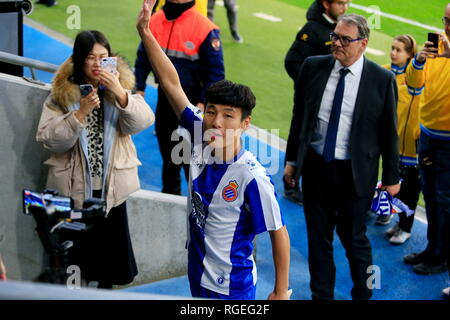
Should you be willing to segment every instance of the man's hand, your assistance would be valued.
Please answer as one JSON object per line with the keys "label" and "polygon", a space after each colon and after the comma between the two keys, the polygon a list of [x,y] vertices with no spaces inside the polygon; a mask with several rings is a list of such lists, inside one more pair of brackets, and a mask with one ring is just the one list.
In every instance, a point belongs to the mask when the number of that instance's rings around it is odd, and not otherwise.
{"label": "man's hand", "polygon": [[156,0],[144,0],[142,7],[137,19],[136,26],[137,29],[140,35],[144,34],[149,28],[149,24],[151,15],[151,13],[156,2]]}
{"label": "man's hand", "polygon": [[142,95],[140,96],[145,97],[145,92],[143,91],[137,90],[136,93],[137,94]]}
{"label": "man's hand", "polygon": [[429,41],[428,41],[424,43],[424,47],[419,52],[416,58],[416,60],[420,63],[421,63],[425,62],[427,58],[433,59],[437,57],[438,57],[438,48],[434,47],[429,47],[434,44],[433,43]]}
{"label": "man's hand", "polygon": [[400,191],[400,184],[394,184],[396,185],[391,185],[383,186],[382,189],[386,191],[393,197]]}
{"label": "man's hand", "polygon": [[438,57],[441,57],[450,58],[450,41],[445,35],[441,34],[438,36],[440,37],[440,41],[442,41],[444,46],[444,52],[440,54],[438,54]]}
{"label": "man's hand", "polygon": [[293,188],[294,188],[296,184],[295,177],[296,167],[288,164],[286,164],[284,171],[284,178],[287,183]]}
{"label": "man's hand", "polygon": [[284,291],[280,293],[278,292],[273,291],[268,297],[267,300],[290,300],[290,298],[292,293],[292,289],[290,289],[285,291]]}
{"label": "man's hand", "polygon": [[151,11],[155,4],[155,0],[145,0],[138,16],[136,25],[148,58],[155,76],[160,80],[160,86],[164,91],[171,106],[178,118],[180,118],[182,113],[190,103],[181,85],[177,71],[170,60],[157,41],[149,28],[149,24],[151,17]]}
{"label": "man's hand", "polygon": [[289,276],[290,254],[290,242],[289,235],[287,231],[286,226],[285,226],[275,231],[269,231],[270,236],[272,245],[272,253],[274,262],[275,272],[275,283],[273,292],[268,296],[268,299],[273,300],[288,300],[291,294],[288,289],[289,287]]}

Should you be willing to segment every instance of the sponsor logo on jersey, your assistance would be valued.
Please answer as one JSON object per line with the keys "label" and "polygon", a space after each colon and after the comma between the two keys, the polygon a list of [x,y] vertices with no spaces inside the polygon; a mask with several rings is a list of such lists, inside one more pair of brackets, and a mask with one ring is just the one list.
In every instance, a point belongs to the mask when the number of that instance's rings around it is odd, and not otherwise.
{"label": "sponsor logo on jersey", "polygon": [[237,190],[239,186],[236,180],[232,180],[223,188],[222,192],[222,196],[225,201],[230,202],[235,201],[238,196],[238,190]]}
{"label": "sponsor logo on jersey", "polygon": [[206,216],[204,208],[203,203],[199,195],[194,191],[192,191],[192,196],[191,200],[192,208],[190,215],[200,229],[204,230],[204,229],[206,222]]}

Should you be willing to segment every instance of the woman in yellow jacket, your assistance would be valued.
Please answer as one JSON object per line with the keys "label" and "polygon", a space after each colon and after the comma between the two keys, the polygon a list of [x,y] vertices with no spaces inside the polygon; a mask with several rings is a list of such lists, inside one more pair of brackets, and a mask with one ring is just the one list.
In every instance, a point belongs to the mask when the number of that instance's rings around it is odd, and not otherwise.
{"label": "woman in yellow jacket", "polygon": [[[419,105],[421,90],[417,90],[408,86],[406,82],[406,68],[416,53],[416,43],[414,38],[409,35],[400,35],[394,38],[391,49],[391,65],[384,66],[395,74],[399,93],[397,110],[398,118],[398,130],[400,146],[400,155],[401,189],[397,197],[408,206],[411,210],[415,211],[421,189],[420,177],[418,167],[417,152],[416,147],[420,132],[419,121]],[[402,211],[399,215],[399,223],[387,230],[390,243],[395,244],[401,244],[410,238],[414,218],[414,214],[408,216]],[[389,224],[391,216],[378,216],[376,224]]]}

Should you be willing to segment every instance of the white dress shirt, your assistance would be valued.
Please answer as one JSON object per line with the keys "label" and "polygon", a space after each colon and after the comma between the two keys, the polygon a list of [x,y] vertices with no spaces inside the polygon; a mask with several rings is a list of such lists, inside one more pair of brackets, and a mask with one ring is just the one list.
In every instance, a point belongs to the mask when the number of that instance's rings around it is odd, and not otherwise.
{"label": "white dress shirt", "polygon": [[[362,55],[355,63],[348,67],[350,71],[345,78],[345,86],[338,128],[335,152],[335,159],[342,160],[346,160],[350,159],[350,148],[349,144],[353,115],[361,77],[364,60],[364,56]],[[323,154],[323,152],[328,125],[336,89],[340,75],[340,70],[345,67],[337,60],[332,70],[323,94],[320,107],[311,142],[311,147],[319,154]]]}

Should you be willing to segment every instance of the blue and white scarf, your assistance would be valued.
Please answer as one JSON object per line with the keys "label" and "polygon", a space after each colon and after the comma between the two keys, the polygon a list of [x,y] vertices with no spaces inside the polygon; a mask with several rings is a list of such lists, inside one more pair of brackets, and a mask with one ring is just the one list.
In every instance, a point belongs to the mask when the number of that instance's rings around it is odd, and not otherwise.
{"label": "blue and white scarf", "polygon": [[414,214],[414,210],[412,210],[404,203],[400,199],[393,197],[386,191],[381,189],[379,183],[376,190],[376,195],[372,201],[370,210],[376,214],[381,216],[399,213],[404,211],[408,217]]}

